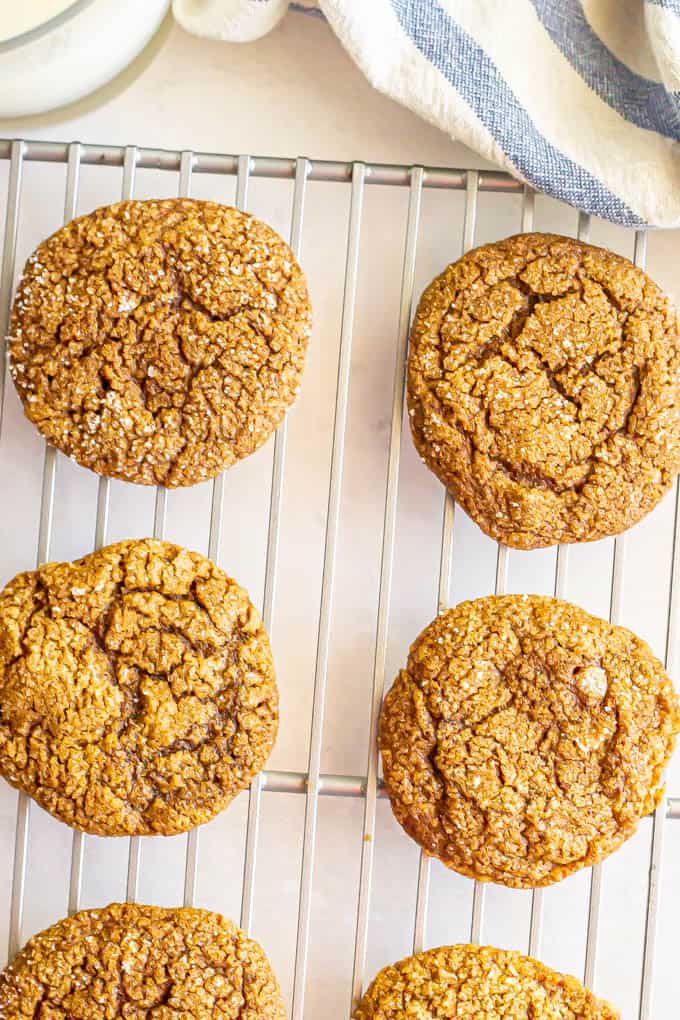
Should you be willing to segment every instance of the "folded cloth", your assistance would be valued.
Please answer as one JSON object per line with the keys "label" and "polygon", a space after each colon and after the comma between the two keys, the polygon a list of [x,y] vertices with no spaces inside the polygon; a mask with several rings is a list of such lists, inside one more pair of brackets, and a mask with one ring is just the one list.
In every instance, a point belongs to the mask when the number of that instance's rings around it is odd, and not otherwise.
{"label": "folded cloth", "polygon": [[186,30],[197,35],[232,42],[251,42],[265,35],[275,27],[287,12],[289,5],[288,0],[173,0],[173,12],[176,19]]}
{"label": "folded cloth", "polygon": [[[625,225],[680,227],[680,0],[318,0],[318,4],[338,37],[374,86],[531,185],[586,211]],[[256,37],[279,21],[288,5],[280,0],[174,0],[175,16],[188,30],[234,40]]]}
{"label": "folded cloth", "polygon": [[251,42],[265,35],[277,25],[290,8],[305,13],[322,14],[315,0],[302,0],[292,3],[288,0],[173,0],[173,12],[176,19],[185,30],[200,36],[236,43]]}

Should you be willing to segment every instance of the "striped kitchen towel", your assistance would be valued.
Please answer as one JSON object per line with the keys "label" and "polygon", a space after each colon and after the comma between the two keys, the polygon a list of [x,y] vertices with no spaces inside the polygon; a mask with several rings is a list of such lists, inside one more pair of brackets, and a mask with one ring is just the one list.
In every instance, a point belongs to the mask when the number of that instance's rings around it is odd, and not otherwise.
{"label": "striped kitchen towel", "polygon": [[[528,183],[583,210],[625,225],[680,227],[680,0],[318,0],[318,5],[353,59],[377,88]],[[174,0],[175,17],[189,30],[231,40],[254,38],[276,25],[289,6],[286,0]]]}

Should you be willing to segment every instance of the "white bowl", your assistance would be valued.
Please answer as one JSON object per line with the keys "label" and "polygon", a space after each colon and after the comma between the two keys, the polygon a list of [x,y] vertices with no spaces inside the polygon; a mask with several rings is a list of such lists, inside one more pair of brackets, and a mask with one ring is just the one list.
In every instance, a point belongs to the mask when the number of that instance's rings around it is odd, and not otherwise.
{"label": "white bowl", "polygon": [[0,43],[0,117],[24,116],[48,111],[81,98],[108,82],[129,64],[143,49],[158,29],[170,5],[170,0],[76,0],[66,10],[31,30]]}

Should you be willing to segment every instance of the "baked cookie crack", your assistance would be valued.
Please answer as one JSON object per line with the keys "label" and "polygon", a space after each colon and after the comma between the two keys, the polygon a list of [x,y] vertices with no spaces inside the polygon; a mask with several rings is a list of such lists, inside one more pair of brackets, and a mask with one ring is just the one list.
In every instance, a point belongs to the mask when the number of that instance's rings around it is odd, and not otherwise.
{"label": "baked cookie crack", "polygon": [[305,279],[288,245],[267,225],[234,209],[195,199],[118,203],[76,219],[40,245],[26,265],[13,309],[11,352],[12,374],[26,414],[52,444],[97,473],[143,484],[187,485],[206,480],[259,448],[275,430],[299,391],[312,318]]}
{"label": "baked cookie crack", "polygon": [[60,819],[85,831],[106,836],[182,832],[208,819],[225,807],[263,766],[277,736],[278,696],[268,638],[258,614],[242,589],[206,558],[165,542],[145,540],[115,544],[72,564],[53,563],[13,579],[0,595],[0,773]]}
{"label": "baked cookie crack", "polygon": [[660,799],[662,773],[680,730],[680,706],[670,680],[647,646],[628,631],[593,617],[569,603],[541,596],[495,596],[462,604],[440,615],[412,644],[407,663],[386,695],[380,722],[379,738],[385,783],[396,818],[423,849],[463,875],[524,889],[551,884],[580,868],[598,862],[628,839]]}
{"label": "baked cookie crack", "polygon": [[408,404],[411,429],[418,452],[468,513],[492,537],[507,545],[523,548],[606,537],[630,527],[658,502],[680,468],[680,343],[677,317],[671,305],[643,272],[618,255],[556,235],[529,234],[515,237],[471,251],[437,278],[423,294],[413,323],[408,368]]}

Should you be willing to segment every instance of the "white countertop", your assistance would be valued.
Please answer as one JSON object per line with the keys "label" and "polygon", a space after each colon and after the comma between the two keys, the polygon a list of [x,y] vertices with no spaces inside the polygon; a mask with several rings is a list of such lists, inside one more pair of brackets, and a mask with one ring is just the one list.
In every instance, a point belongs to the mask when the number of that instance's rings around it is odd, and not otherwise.
{"label": "white countertop", "polygon": [[[267,38],[249,46],[231,47],[190,37],[168,23],[146,53],[117,81],[74,107],[22,123],[0,120],[0,135],[267,155],[481,167],[479,158],[370,88],[320,19],[293,14]],[[366,188],[328,677],[322,772],[365,775],[393,374],[408,189]],[[289,419],[279,578],[272,633],[282,695],[282,727],[271,768],[306,771],[312,699],[349,198],[348,184],[309,184],[301,260],[310,278],[316,323],[301,400]],[[361,801],[322,797],[320,803],[305,1017],[344,1018],[349,1002],[363,818]],[[394,579],[387,654],[387,680],[403,662],[409,643],[435,613],[443,490],[417,460],[407,434],[403,437]],[[253,934],[266,946],[291,1003],[305,797],[264,794]],[[638,835],[605,865],[597,988],[621,1006],[625,1020],[636,1018],[651,825],[645,822]],[[366,975],[411,950],[419,855],[380,801],[375,829],[375,879],[371,904]],[[21,414],[10,384],[0,458],[4,512],[0,516],[0,583],[35,561],[43,446]],[[628,539],[622,618],[664,655],[674,502],[669,497]],[[256,603],[262,600],[272,443],[228,474],[222,564],[249,588]],[[31,813],[24,937],[66,912],[72,834],[35,807]],[[247,796],[200,832],[198,903],[239,918]],[[582,974],[589,875],[584,872],[546,892],[542,959],[560,968]],[[60,456],[51,557],[80,556],[92,548],[95,478]],[[672,1020],[680,918],[680,821],[667,823],[655,1017]],[[424,194],[415,292],[459,252],[464,195],[429,190]],[[64,167],[32,164],[26,167],[18,265],[45,235],[58,227],[63,211]],[[431,945],[468,939],[472,883],[434,865],[426,942]],[[462,514],[456,514],[452,601],[493,591],[496,549]],[[185,839],[143,841],[141,898],[163,904],[182,902]],[[609,612],[612,542],[571,549],[567,595],[602,616]],[[82,904],[89,907],[125,895],[126,841],[87,839]],[[483,940],[527,951],[531,895],[489,887]],[[207,547],[210,488],[171,493],[167,537],[203,550]],[[113,483],[109,540],[151,532],[153,492]],[[509,591],[552,591],[555,551],[510,554]],[[520,230],[519,197],[481,194],[476,239],[489,240]],[[292,189],[290,182],[251,181],[248,207],[288,234]],[[649,239],[649,270],[666,289],[677,294],[678,233],[656,234]],[[120,195],[120,170],[83,167],[79,212]],[[9,890],[17,797],[0,786],[0,871]],[[576,213],[540,197],[536,206],[536,228],[575,232]],[[176,193],[177,175],[139,171],[136,191],[139,196]],[[234,180],[194,175],[194,194],[234,201]],[[632,234],[596,222],[591,239],[632,255]],[[5,948],[9,893],[0,901],[0,948]],[[680,794],[680,763],[675,763],[670,793]],[[0,195],[6,186],[7,167],[1,166]]]}

